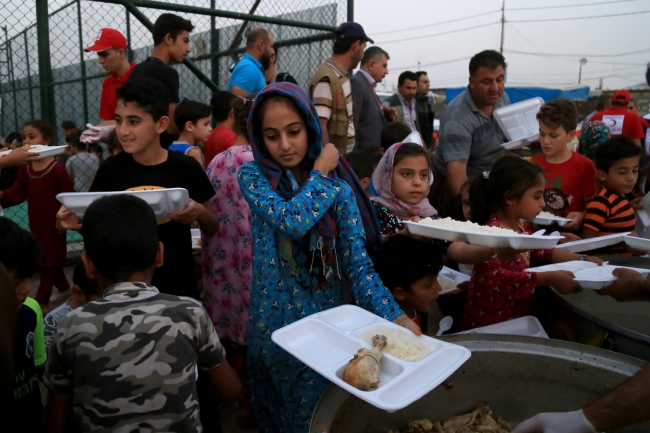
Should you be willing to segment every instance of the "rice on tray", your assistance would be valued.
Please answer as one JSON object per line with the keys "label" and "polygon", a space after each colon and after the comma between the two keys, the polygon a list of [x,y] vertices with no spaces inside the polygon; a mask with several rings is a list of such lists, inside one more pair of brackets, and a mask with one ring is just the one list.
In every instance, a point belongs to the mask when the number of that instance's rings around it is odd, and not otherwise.
{"label": "rice on tray", "polygon": [[442,290],[440,291],[445,291],[458,288],[457,287],[458,283],[452,280],[439,276],[438,275],[437,280],[440,285]]}
{"label": "rice on tray", "polygon": [[433,219],[429,217],[420,220],[419,222],[425,224],[438,227],[475,232],[502,234],[515,234],[514,230],[498,227],[483,226],[469,221],[457,221],[448,217],[443,219]]}
{"label": "rice on tray", "polygon": [[409,362],[416,362],[421,360],[429,354],[429,348],[424,344],[419,342],[412,337],[397,329],[389,327],[383,327],[379,328],[374,328],[358,336],[360,339],[372,346],[372,337],[376,335],[383,335],[387,338],[387,343],[385,347],[382,351],[402,360]]}
{"label": "rice on tray", "polygon": [[538,216],[538,217],[547,218],[556,218],[557,216],[551,213],[546,211],[542,211]]}

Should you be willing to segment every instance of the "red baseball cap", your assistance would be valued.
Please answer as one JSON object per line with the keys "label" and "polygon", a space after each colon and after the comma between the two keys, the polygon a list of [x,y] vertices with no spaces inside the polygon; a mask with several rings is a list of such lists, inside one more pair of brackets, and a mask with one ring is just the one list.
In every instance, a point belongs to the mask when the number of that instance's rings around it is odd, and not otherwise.
{"label": "red baseball cap", "polygon": [[613,93],[611,100],[613,102],[620,102],[629,103],[631,98],[631,95],[629,91],[625,90],[618,90]]}
{"label": "red baseball cap", "polygon": [[109,28],[102,28],[98,33],[94,44],[83,51],[88,52],[101,52],[111,48],[122,49],[127,49],[128,47],[127,40],[121,32],[117,30]]}

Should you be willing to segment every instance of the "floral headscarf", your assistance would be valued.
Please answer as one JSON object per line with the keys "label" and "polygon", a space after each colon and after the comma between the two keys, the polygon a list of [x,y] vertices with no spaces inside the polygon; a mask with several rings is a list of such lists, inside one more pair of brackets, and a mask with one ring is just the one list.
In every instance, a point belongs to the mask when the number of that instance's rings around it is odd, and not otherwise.
{"label": "floral headscarf", "polygon": [[[260,125],[255,125],[255,115],[264,100],[271,95],[279,95],[291,99],[303,115],[308,133],[308,145],[307,154],[300,164],[304,184],[312,169],[316,159],[320,156],[322,147],[322,131],[318,115],[312,102],[299,86],[286,82],[270,84],[255,97],[248,121],[248,131],[254,159],[261,171],[265,174],[274,190],[286,199],[291,199],[299,188],[294,188],[291,178],[286,169],[273,160],[265,145]],[[337,233],[335,212],[331,209],[323,215],[302,240],[294,241],[280,235],[279,245],[281,258],[287,261],[298,281],[306,288],[316,288],[323,281],[338,273],[335,250]],[[366,248],[376,248],[382,241],[376,217],[362,186],[345,160],[340,158],[337,168],[327,176],[341,179],[350,185],[356,197],[361,217],[366,233]]]}
{"label": "floral headscarf", "polygon": [[417,205],[410,205],[397,198],[393,193],[391,188],[395,154],[402,145],[407,144],[402,142],[392,145],[385,153],[381,159],[373,175],[373,186],[379,196],[371,198],[371,200],[381,203],[398,216],[403,217],[409,217],[414,216],[427,217],[437,215],[437,211],[429,202],[427,197],[430,187],[433,182],[433,174],[429,170],[429,185],[424,198]]}
{"label": "floral headscarf", "polygon": [[599,121],[593,121],[585,124],[581,129],[581,133],[579,139],[579,153],[586,156],[591,157],[596,148],[611,137],[609,126],[603,122]]}

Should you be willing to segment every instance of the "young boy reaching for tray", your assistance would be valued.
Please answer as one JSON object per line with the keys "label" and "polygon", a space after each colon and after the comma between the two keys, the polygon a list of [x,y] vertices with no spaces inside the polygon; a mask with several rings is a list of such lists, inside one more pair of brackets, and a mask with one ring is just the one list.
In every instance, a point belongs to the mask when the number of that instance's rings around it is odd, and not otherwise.
{"label": "young boy reaching for tray", "polygon": [[586,203],[596,192],[596,170],[592,162],[584,156],[570,150],[567,146],[575,137],[575,132],[577,124],[577,110],[574,103],[565,99],[556,99],[543,105],[537,115],[539,126],[540,142],[543,154],[533,157],[532,161],[538,164],[543,168],[546,185],[544,193],[545,209],[559,216],[571,219],[561,230],[575,231],[579,230],[583,222]]}
{"label": "young boy reaching for tray", "polygon": [[[594,155],[596,164],[598,178],[603,185],[598,192],[588,203],[582,233],[583,238],[591,238],[629,232],[635,233],[635,213],[626,196],[631,193],[637,181],[641,148],[625,137],[617,137],[607,141],[597,148]],[[635,250],[628,247],[623,243],[595,251],[591,254],[601,255],[612,254],[620,255],[645,254],[645,252]]]}
{"label": "young boy reaching for tray", "polygon": [[[165,219],[158,221],[158,235],[164,246],[164,262],[154,273],[152,282],[162,293],[198,297],[191,240],[190,224],[196,221],[204,234],[213,235],[218,227],[218,220],[210,203],[214,190],[202,166],[192,157],[163,149],[160,143],[160,134],[167,128],[169,103],[166,88],[156,80],[149,78],[131,79],[117,90],[116,125],[115,131],[124,148],[123,152],[105,161],[98,170],[89,192],[182,188],[188,189],[190,200],[186,208],[175,214],[167,215]],[[57,216],[62,229],[81,229],[77,216],[63,206]]]}
{"label": "young boy reaching for tray", "polygon": [[[225,353],[209,317],[198,300],[160,293],[156,287],[150,284],[155,269],[162,263],[164,246],[159,240],[156,218],[152,209],[141,199],[128,195],[111,195],[96,200],[88,208],[83,218],[85,251],[82,256],[87,276],[97,281],[103,297],[68,313],[59,323],[53,341],[43,379],[49,390],[47,412],[48,431],[202,431],[197,385],[197,367],[207,376],[223,400],[236,399],[240,389],[239,379],[225,358]],[[209,412],[212,408],[201,404],[202,411]]]}
{"label": "young boy reaching for tray", "polygon": [[398,234],[386,239],[377,253],[373,255],[375,267],[383,283],[392,293],[400,308],[422,328],[418,313],[426,313],[432,308],[438,297],[441,287],[437,280],[437,276],[443,265],[443,248],[430,242],[421,242],[405,234]]}

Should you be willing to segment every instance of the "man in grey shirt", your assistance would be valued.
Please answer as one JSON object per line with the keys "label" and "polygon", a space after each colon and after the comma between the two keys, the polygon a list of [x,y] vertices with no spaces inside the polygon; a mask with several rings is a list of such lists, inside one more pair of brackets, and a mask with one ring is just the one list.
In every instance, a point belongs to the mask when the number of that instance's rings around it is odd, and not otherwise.
{"label": "man in grey shirt", "polygon": [[74,186],[76,192],[88,192],[93,181],[96,173],[99,167],[99,161],[96,156],[87,152],[87,144],[76,139],[71,143],[73,155],[66,161],[66,168],[73,182]]}
{"label": "man in grey shirt", "polygon": [[436,174],[429,198],[432,204],[443,218],[449,216],[455,219],[462,219],[462,210],[460,204],[460,191],[463,184],[468,178],[477,173],[489,171],[494,161],[503,154],[505,150],[500,146],[508,140],[493,116],[493,110],[510,104],[508,96],[504,93],[505,77],[505,58],[499,53],[492,50],[485,50],[472,57],[469,66],[469,84],[467,89],[453,100],[443,112],[440,121],[440,138],[435,154],[435,164]]}

